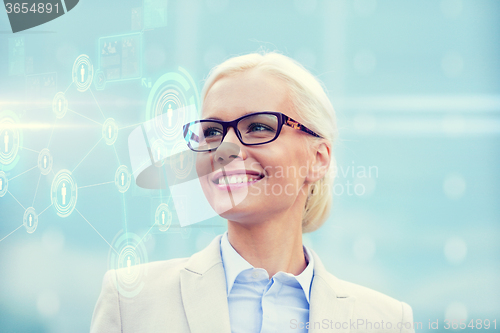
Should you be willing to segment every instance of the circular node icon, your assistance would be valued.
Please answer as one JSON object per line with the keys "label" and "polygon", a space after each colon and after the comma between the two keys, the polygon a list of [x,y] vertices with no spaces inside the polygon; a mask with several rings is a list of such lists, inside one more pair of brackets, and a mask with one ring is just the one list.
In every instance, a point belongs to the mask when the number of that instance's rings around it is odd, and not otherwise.
{"label": "circular node icon", "polygon": [[179,141],[175,143],[172,149],[170,159],[170,165],[178,179],[183,179],[187,177],[190,173],[192,169],[194,163],[193,154],[187,151],[185,141]]}
{"label": "circular node icon", "polygon": [[114,180],[119,192],[124,193],[129,189],[131,182],[131,174],[129,171],[127,166],[123,165],[121,165],[117,170],[115,174],[115,178]]}
{"label": "circular node icon", "polygon": [[8,189],[8,180],[6,175],[5,172],[1,171],[0,172],[0,197],[2,197],[7,193]]}
{"label": "circular node icon", "polygon": [[51,155],[49,150],[47,149],[43,149],[40,153],[38,157],[38,167],[43,175],[45,175],[49,174],[52,169],[53,161],[52,155]]}
{"label": "circular node icon", "polygon": [[157,139],[153,144],[151,148],[151,152],[156,166],[162,166],[164,163],[164,161],[167,156],[167,147],[164,141],[160,139]]}
{"label": "circular node icon", "polygon": [[23,219],[23,224],[26,229],[27,233],[32,233],[36,230],[38,223],[38,217],[33,207],[29,207],[31,208],[27,208],[24,214]]}
{"label": "circular node icon", "polygon": [[66,217],[70,215],[74,209],[76,205],[77,197],[77,185],[72,176],[70,171],[66,170],[60,170],[55,176],[52,183],[51,190],[51,201],[55,209],[57,214],[61,217]]}
{"label": "circular node icon", "polygon": [[109,118],[105,120],[105,121],[102,128],[102,136],[105,141],[107,145],[112,145],[116,142],[118,135],[118,127],[114,119],[113,118]]}
{"label": "circular node icon", "polygon": [[60,119],[64,117],[68,109],[68,102],[63,92],[58,92],[55,96],[52,103],[52,109],[57,118]]}
{"label": "circular node icon", "polygon": [[172,214],[167,204],[163,203],[161,203],[158,207],[155,213],[155,222],[158,227],[160,231],[164,232],[168,230],[171,225],[172,219]]}
{"label": "circular node icon", "polygon": [[14,162],[17,156],[18,150],[19,152],[20,132],[18,126],[16,126],[16,122],[10,117],[5,117],[7,118],[0,119],[0,163],[6,165],[10,164]]}
{"label": "circular node icon", "polygon": [[95,73],[93,81],[96,90],[104,90],[106,83],[106,78],[104,72],[101,70],[97,70]]}
{"label": "circular node icon", "polygon": [[147,253],[144,244],[136,234],[120,232],[113,242],[108,258],[108,265],[110,269],[115,269],[117,276],[116,286],[121,295],[125,297],[134,297],[141,291],[144,286],[143,278],[147,273],[147,264]]}
{"label": "circular node icon", "polygon": [[173,72],[167,73],[158,79],[152,88],[148,98],[147,107],[148,119],[155,119],[155,131],[158,136],[168,141],[172,141],[179,137],[182,137],[182,127],[189,119],[193,119],[197,117],[196,113],[198,109],[199,103],[198,93],[193,80],[189,73],[181,67],[178,67],[179,72]]}
{"label": "circular node icon", "polygon": [[83,54],[83,55],[78,56],[73,65],[72,74],[72,79],[76,86],[78,91],[83,92],[87,90],[90,86],[93,80],[93,76],[94,72],[92,63],[91,63],[90,59],[87,55]]}

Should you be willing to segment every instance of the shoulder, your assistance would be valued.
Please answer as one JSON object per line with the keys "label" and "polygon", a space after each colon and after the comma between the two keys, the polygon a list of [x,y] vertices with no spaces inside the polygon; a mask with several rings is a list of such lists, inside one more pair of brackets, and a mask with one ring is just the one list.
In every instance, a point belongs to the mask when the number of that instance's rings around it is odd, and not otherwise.
{"label": "shoulder", "polygon": [[153,262],[110,270],[106,273],[103,281],[101,293],[95,307],[91,327],[91,332],[139,332],[154,332],[163,331],[166,326],[173,332],[180,332],[189,331],[183,300],[181,293],[182,276],[189,272],[201,275],[221,263],[219,244],[220,237],[216,237],[208,247],[188,258],[180,258]]}
{"label": "shoulder", "polygon": [[384,294],[378,291],[350,282],[339,279],[330,273],[326,273],[318,278],[327,283],[330,288],[334,291],[334,297],[346,307],[350,309],[346,315],[354,322],[356,327],[369,331],[384,328],[396,328],[398,331],[408,333],[414,332],[413,321],[413,312],[410,306],[406,303]]}
{"label": "shoulder", "polygon": [[369,305],[377,304],[377,308],[382,306],[390,308],[395,308],[400,307],[400,301],[392,297],[375,290],[369,288],[364,286],[343,280],[337,279],[342,286],[345,292],[349,295],[355,297],[357,302],[364,304]]}
{"label": "shoulder", "polygon": [[317,254],[311,251],[314,257],[314,263],[313,294],[318,301],[317,307],[322,308],[327,306],[328,310],[319,310],[323,313],[327,313],[338,312],[339,307],[343,309],[344,313],[344,318],[352,319],[358,323],[371,323],[375,326],[390,322],[391,327],[399,327],[401,332],[413,332],[413,315],[411,307],[406,303],[380,292],[367,287],[340,279],[335,276],[326,270]]}
{"label": "shoulder", "polygon": [[[132,287],[138,291],[136,296],[134,296],[135,301],[147,299],[151,300],[156,298],[160,295],[174,299],[180,300],[180,272],[184,270],[189,258],[177,258],[175,259],[151,262],[139,265],[134,268],[138,271],[138,278],[136,282],[132,283],[127,283],[131,272],[124,268],[109,271],[105,274],[112,274],[112,279],[116,279],[116,285],[123,291]],[[122,296],[127,296],[127,292],[121,292]]]}
{"label": "shoulder", "polygon": [[314,277],[324,281],[324,283],[333,289],[338,298],[354,297],[359,306],[377,305],[378,309],[382,306],[391,308],[400,307],[400,301],[387,295],[373,289],[340,279],[328,272],[324,272],[320,275]]}
{"label": "shoulder", "polygon": [[[169,281],[176,280],[187,262],[190,258],[178,258],[174,259],[146,263],[135,266],[131,269],[140,272],[141,280],[147,284],[158,282],[165,283]],[[113,281],[123,275],[131,274],[129,270],[127,273],[127,268],[121,268],[117,269],[112,269],[107,271],[104,278],[104,282]]]}
{"label": "shoulder", "polygon": [[[179,331],[185,331],[187,323],[183,310],[180,288],[180,271],[183,270],[188,258],[180,258],[137,265],[132,268],[122,268],[107,271],[104,278],[101,293],[95,307],[91,327],[91,332],[122,332],[127,331],[131,328],[141,327],[140,331],[157,332],[159,327],[177,327]],[[138,322],[136,318],[142,318]]]}
{"label": "shoulder", "polygon": [[[413,332],[412,328],[413,322],[413,314],[412,309],[408,304],[373,289],[354,283],[339,279],[327,272],[328,277],[325,277],[335,289],[340,291],[340,295],[346,299],[351,299],[353,303],[352,318],[360,321],[366,323],[372,322],[373,326],[376,323],[391,322],[392,327],[400,327],[402,332]],[[401,327],[397,326],[400,322]]]}
{"label": "shoulder", "polygon": [[148,293],[157,294],[157,290],[180,292],[180,280],[181,274],[189,271],[201,275],[217,264],[221,263],[220,250],[220,241],[221,235],[215,237],[207,247],[189,257],[172,259],[141,264],[133,267],[134,268],[126,267],[110,271],[106,274],[108,279],[119,279],[123,276],[125,281],[130,281],[133,276],[140,276],[140,285],[143,286],[141,294]]}
{"label": "shoulder", "polygon": [[178,281],[180,273],[184,268],[189,258],[178,258],[174,259],[152,262],[145,264],[141,265],[141,268],[144,272],[144,281],[147,283],[153,283],[158,282],[163,284],[175,281]]}

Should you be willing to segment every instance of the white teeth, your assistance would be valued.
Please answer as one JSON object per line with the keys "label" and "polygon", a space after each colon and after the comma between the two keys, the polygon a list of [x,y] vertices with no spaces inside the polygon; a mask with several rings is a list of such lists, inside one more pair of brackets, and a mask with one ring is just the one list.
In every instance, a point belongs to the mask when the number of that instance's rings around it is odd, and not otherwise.
{"label": "white teeth", "polygon": [[237,176],[239,177],[234,176],[228,177],[221,177],[216,180],[216,183],[221,185],[224,184],[231,184],[248,183],[257,181],[260,178],[252,176],[244,175],[243,177]]}

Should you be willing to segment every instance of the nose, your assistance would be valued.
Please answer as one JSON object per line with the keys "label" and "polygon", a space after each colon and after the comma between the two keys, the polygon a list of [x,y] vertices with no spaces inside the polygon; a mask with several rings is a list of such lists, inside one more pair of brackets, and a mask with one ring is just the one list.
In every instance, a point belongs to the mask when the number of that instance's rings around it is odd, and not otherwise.
{"label": "nose", "polygon": [[240,143],[233,128],[229,128],[223,141],[220,145],[216,150],[214,156],[214,168],[222,167],[228,164],[240,155],[241,150],[239,145],[234,142]]}
{"label": "nose", "polygon": [[215,152],[214,157],[214,166],[216,169],[224,166],[228,164],[236,158],[237,158],[240,152],[240,149],[238,145],[230,142],[222,142]]}

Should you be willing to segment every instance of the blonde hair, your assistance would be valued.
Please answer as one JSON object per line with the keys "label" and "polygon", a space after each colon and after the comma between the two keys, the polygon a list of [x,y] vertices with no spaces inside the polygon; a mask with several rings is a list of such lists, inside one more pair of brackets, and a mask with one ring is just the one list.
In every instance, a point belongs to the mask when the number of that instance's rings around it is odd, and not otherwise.
{"label": "blonde hair", "polygon": [[[298,62],[284,55],[274,52],[268,53],[254,53],[230,58],[212,69],[203,87],[201,96],[203,102],[213,84],[221,78],[254,69],[258,69],[282,80],[286,85],[289,91],[292,103],[296,112],[301,116],[304,125],[317,133],[333,145],[337,137],[337,130],[335,112],[331,103],[319,81]],[[332,152],[330,166],[324,177],[313,184],[310,189],[303,213],[302,222],[302,233],[311,232],[319,228],[327,220],[333,200],[332,189],[336,167],[335,159]]]}

